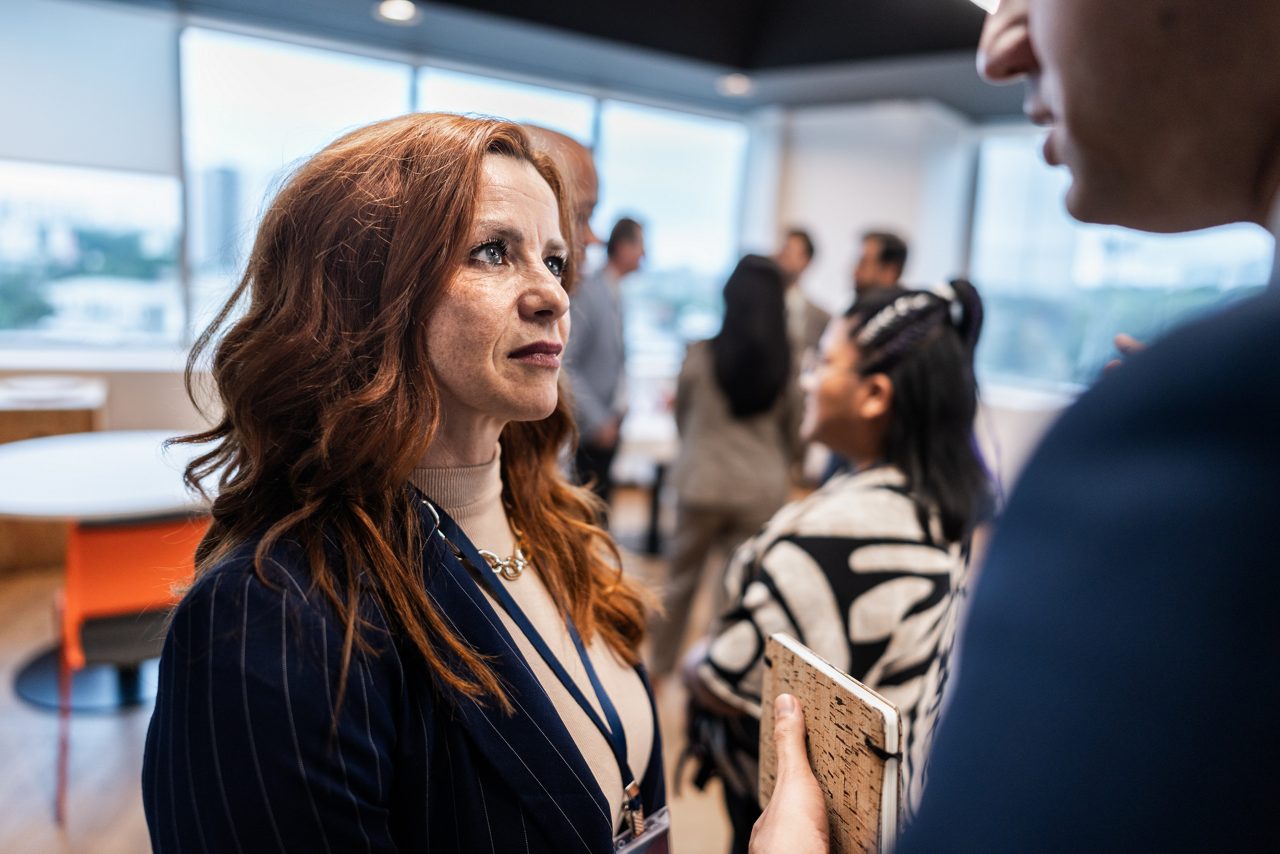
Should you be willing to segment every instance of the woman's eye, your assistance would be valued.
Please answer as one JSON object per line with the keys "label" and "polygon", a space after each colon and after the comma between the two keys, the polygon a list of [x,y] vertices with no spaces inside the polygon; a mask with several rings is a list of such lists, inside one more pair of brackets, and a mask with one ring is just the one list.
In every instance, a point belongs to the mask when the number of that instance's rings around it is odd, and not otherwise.
{"label": "woman's eye", "polygon": [[471,259],[483,263],[493,265],[499,265],[505,262],[507,253],[507,246],[501,241],[491,241],[475,248],[471,254]]}
{"label": "woman's eye", "polygon": [[550,256],[545,259],[544,263],[553,275],[559,278],[563,277],[566,265],[566,258],[558,256]]}

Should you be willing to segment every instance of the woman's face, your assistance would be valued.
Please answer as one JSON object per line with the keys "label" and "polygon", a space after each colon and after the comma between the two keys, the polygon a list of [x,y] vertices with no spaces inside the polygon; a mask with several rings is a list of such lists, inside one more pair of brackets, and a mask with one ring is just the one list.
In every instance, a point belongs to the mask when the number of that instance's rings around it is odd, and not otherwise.
{"label": "woman's face", "polygon": [[443,419],[454,428],[469,424],[501,428],[506,422],[537,420],[550,416],[556,405],[562,352],[569,332],[568,296],[560,279],[569,251],[560,229],[559,209],[552,189],[529,162],[510,157],[490,154],[484,161],[483,174],[469,236],[467,258],[455,274],[444,297],[427,322],[428,350],[439,390]]}
{"label": "woman's face", "polygon": [[839,317],[832,320],[822,337],[815,363],[806,367],[801,377],[801,386],[805,393],[805,405],[800,435],[807,441],[820,442],[856,462],[874,462],[882,452],[883,422],[891,399],[891,384],[884,374],[863,377],[857,372],[859,355],[850,335],[850,321]]}

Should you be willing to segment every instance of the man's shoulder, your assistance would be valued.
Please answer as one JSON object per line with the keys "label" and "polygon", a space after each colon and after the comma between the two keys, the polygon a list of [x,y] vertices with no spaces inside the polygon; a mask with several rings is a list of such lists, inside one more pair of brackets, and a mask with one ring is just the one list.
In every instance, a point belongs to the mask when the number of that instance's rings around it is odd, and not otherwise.
{"label": "man's shoulder", "polygon": [[604,268],[583,274],[572,291],[570,304],[572,312],[576,315],[594,316],[606,312],[613,298],[611,290],[605,276]]}
{"label": "man's shoulder", "polygon": [[580,277],[577,284],[577,291],[583,294],[593,294],[603,291],[607,291],[606,271],[604,267],[599,267],[583,273]]}

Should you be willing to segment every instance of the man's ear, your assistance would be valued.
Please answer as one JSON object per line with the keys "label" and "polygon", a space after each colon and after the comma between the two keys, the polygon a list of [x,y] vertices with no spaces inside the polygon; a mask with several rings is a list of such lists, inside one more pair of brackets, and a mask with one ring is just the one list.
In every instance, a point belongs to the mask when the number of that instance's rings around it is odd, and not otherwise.
{"label": "man's ear", "polygon": [[874,420],[886,416],[890,411],[893,401],[894,390],[892,381],[886,374],[876,373],[863,378],[858,403],[858,415],[865,420]]}

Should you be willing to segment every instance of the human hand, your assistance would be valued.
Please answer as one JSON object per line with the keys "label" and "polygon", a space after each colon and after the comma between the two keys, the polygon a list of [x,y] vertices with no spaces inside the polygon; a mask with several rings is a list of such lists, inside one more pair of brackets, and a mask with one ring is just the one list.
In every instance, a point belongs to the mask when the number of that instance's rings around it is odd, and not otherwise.
{"label": "human hand", "polygon": [[790,854],[797,851],[806,854],[824,854],[829,851],[829,823],[823,794],[810,767],[807,754],[803,711],[798,700],[791,695],[781,694],[776,698],[774,706],[774,739],[777,758],[777,776],[772,798],[753,828],[749,850],[750,854]]}
{"label": "human hand", "polygon": [[1114,347],[1121,353],[1121,358],[1113,359],[1106,364],[1105,371],[1111,371],[1124,363],[1124,358],[1147,349],[1145,343],[1125,333],[1120,333],[1113,338]]}

